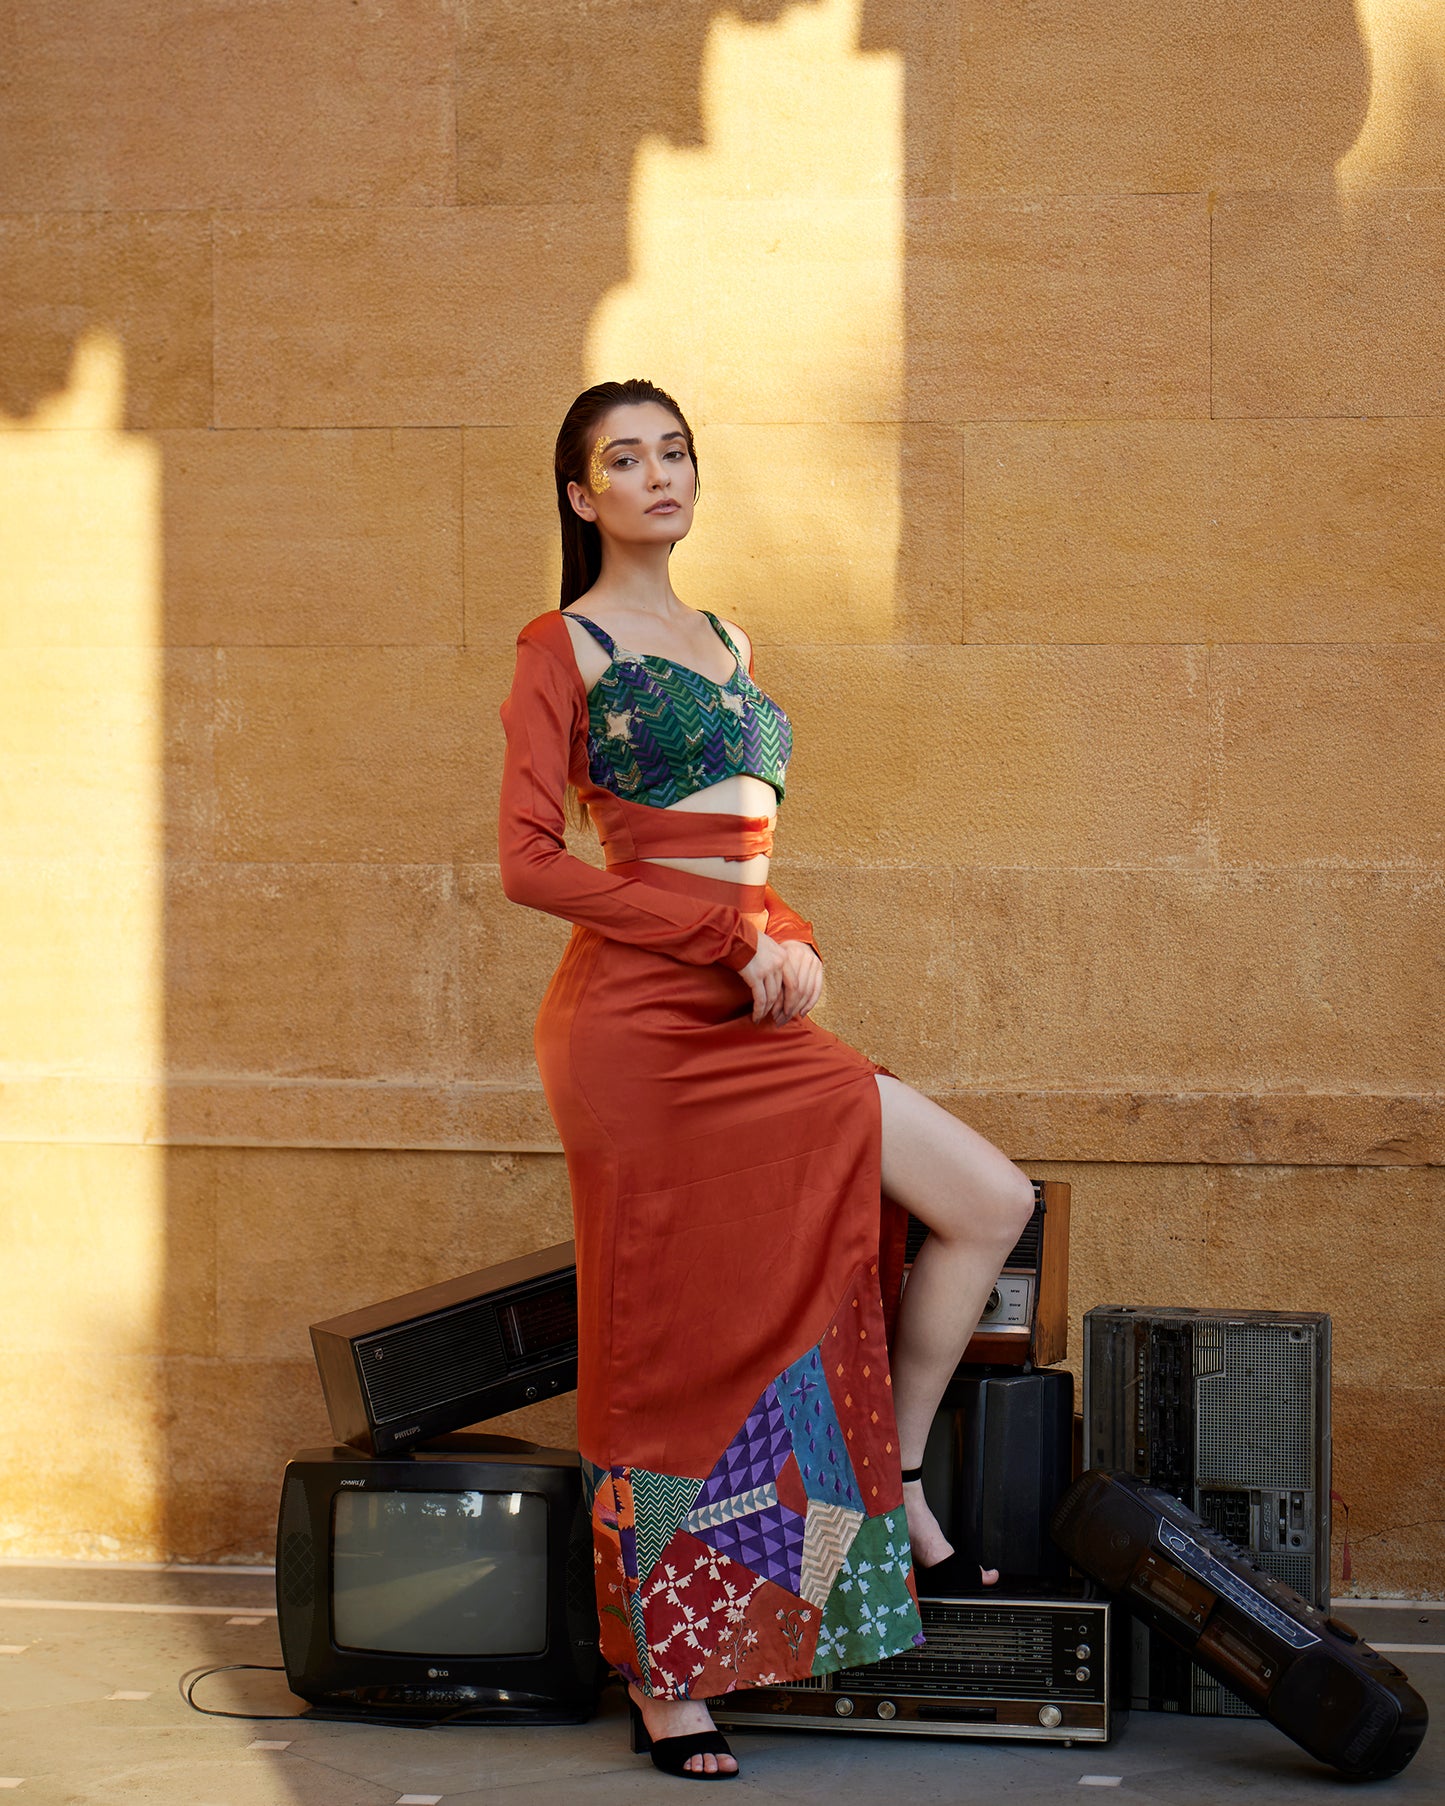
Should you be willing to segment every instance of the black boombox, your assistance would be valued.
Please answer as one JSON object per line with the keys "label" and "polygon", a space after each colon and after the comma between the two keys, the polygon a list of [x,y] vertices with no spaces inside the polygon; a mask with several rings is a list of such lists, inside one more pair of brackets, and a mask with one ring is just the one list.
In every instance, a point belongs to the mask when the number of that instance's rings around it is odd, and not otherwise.
{"label": "black boombox", "polygon": [[1411,1760],[1427,1728],[1427,1707],[1399,1668],[1367,1645],[1349,1625],[1327,1614],[1250,1560],[1178,1500],[1128,1474],[1090,1470],[1066,1491],[1053,1518],[1053,1535],[1076,1565],[1126,1602],[1129,1608],[1311,1754],[1353,1780],[1377,1779],[1396,1774]]}

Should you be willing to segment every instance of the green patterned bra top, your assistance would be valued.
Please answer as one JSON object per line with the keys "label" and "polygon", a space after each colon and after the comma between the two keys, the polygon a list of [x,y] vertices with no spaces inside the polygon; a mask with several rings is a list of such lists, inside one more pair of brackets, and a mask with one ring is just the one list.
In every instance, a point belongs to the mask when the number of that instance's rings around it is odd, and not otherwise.
{"label": "green patterned bra top", "polygon": [[793,737],[788,716],[749,677],[737,648],[715,615],[701,610],[734,657],[735,670],[723,683],[663,657],[626,652],[599,626],[571,609],[565,611],[597,639],[612,661],[589,694],[588,762],[592,782],[625,800],[664,808],[731,775],[749,774],[768,782],[782,800]]}

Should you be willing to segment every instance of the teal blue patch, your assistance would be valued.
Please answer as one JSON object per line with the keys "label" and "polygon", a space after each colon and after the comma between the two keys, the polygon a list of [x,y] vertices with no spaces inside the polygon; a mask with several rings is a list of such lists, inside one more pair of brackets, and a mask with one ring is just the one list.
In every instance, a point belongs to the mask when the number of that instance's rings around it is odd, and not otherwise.
{"label": "teal blue patch", "polygon": [[782,1372],[774,1384],[807,1496],[863,1512],[866,1508],[854,1474],[852,1462],[823,1371],[819,1350],[816,1346]]}

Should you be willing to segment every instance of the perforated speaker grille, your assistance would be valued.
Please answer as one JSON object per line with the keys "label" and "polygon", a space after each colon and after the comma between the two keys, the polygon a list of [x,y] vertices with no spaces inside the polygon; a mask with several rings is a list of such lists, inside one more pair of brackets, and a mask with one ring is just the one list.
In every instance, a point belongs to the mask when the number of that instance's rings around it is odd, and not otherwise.
{"label": "perforated speaker grille", "polygon": [[569,1549],[565,1580],[568,1605],[571,1610],[582,1615],[596,1611],[595,1586],[595,1561],[590,1538],[585,1542],[578,1538],[573,1540]]}
{"label": "perforated speaker grille", "polygon": [[1257,1557],[1259,1565],[1299,1593],[1303,1598],[1319,1603],[1314,1597],[1316,1589],[1313,1554],[1274,1550],[1265,1550]]}
{"label": "perforated speaker grille", "polygon": [[304,1610],[313,1603],[315,1592],[315,1566],[310,1533],[290,1532],[283,1537],[280,1580],[285,1604],[296,1610]]}
{"label": "perforated speaker grille", "polygon": [[1190,1668],[1191,1698],[1190,1705],[1193,1714],[1204,1716],[1239,1717],[1260,1717],[1256,1709],[1245,1702],[1203,1669],[1191,1663]]}
{"label": "perforated speaker grille", "polygon": [[[1258,1488],[1314,1486],[1316,1402],[1316,1338],[1311,1326],[1229,1323],[1196,1329],[1196,1361],[1199,1374],[1196,1428],[1196,1477],[1201,1486],[1224,1484]],[[1217,1337],[1218,1370],[1212,1373],[1214,1346]]]}

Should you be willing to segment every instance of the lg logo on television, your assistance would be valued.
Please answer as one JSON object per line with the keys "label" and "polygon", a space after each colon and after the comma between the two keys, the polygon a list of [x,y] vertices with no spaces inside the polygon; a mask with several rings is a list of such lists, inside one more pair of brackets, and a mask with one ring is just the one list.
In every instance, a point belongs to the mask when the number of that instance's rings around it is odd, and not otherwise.
{"label": "lg logo on television", "polygon": [[443,1669],[429,1668],[427,1672],[429,1678],[449,1678],[449,1671]]}

